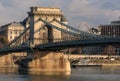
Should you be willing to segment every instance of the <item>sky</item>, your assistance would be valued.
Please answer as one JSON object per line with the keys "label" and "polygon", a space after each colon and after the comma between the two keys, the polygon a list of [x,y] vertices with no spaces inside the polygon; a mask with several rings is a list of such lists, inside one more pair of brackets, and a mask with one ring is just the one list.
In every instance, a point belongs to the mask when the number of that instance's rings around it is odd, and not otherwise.
{"label": "sky", "polygon": [[69,24],[75,27],[79,27],[81,24],[81,23],[85,22],[91,26],[96,26],[102,24],[109,24],[111,20],[112,21],[115,20],[119,20],[120,12],[120,0],[0,0],[0,26],[3,25],[7,24],[11,22],[18,22],[22,21],[28,16],[27,12],[31,11],[30,10],[29,8],[33,6],[46,7],[55,7],[60,8],[69,22]]}

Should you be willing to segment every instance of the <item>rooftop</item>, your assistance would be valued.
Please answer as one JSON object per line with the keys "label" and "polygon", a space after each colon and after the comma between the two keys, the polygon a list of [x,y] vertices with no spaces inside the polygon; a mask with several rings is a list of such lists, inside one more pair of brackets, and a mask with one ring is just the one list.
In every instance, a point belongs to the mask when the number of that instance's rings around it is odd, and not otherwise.
{"label": "rooftop", "polygon": [[40,15],[38,14],[44,15],[42,14],[46,15],[44,14],[49,15],[62,15],[63,14],[61,10],[59,9],[61,8],[53,8],[49,7],[51,8],[47,7],[30,7],[31,11],[27,13],[32,15],[33,14],[37,14]]}
{"label": "rooftop", "polygon": [[0,27],[0,28],[4,28],[10,26],[16,26],[14,27],[20,26],[24,26],[19,22],[11,22],[13,23],[9,23]]}

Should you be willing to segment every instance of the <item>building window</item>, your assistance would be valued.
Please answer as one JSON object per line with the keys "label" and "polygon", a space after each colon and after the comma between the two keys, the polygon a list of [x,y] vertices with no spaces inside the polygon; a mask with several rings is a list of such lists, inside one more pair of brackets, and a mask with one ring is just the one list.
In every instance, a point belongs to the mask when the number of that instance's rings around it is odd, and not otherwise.
{"label": "building window", "polygon": [[15,31],[15,34],[17,34],[17,31]]}
{"label": "building window", "polygon": [[113,37],[116,37],[116,35],[113,35]]}
{"label": "building window", "polygon": [[10,34],[12,34],[12,31],[10,31]]}
{"label": "building window", "polygon": [[12,36],[10,36],[10,39],[12,39]]}
{"label": "building window", "polygon": [[13,38],[16,39],[18,37],[16,36]]}
{"label": "building window", "polygon": [[19,31],[19,34],[21,34],[21,31]]}

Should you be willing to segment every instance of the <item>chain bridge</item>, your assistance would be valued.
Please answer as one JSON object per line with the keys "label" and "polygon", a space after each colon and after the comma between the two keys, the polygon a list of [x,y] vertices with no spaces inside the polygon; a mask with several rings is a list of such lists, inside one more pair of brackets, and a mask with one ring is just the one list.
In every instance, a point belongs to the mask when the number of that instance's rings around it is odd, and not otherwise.
{"label": "chain bridge", "polygon": [[[37,68],[37,71],[70,71],[70,66],[69,62],[67,58],[64,58],[64,54],[63,51],[67,49],[77,47],[95,46],[99,46],[116,45],[114,44],[120,45],[120,38],[118,37],[119,38],[98,35],[92,34],[91,33],[80,30],[67,24],[67,21],[64,16],[62,12],[59,8],[49,8],[35,7],[31,7],[31,11],[29,13],[28,11],[29,22],[28,26],[25,26],[25,30],[21,33],[21,35],[16,38],[11,42],[7,45],[0,49],[0,54],[6,54],[13,53],[26,52],[27,54],[27,58],[30,58],[28,66],[30,67],[30,70],[34,68],[36,69]],[[27,63],[22,60],[21,65],[25,66],[26,64]],[[36,66],[37,65],[32,65],[32,62],[36,62],[39,64]],[[32,57],[36,56],[37,55],[36,59]],[[39,59],[39,63],[38,61]]]}
{"label": "chain bridge", "polygon": [[[65,29],[61,28],[52,24],[52,23],[45,20],[41,18],[39,18],[38,21],[40,21],[44,23],[43,26],[36,30],[32,35],[36,34],[36,33],[41,31],[42,30],[47,33],[48,33],[48,38],[34,38],[28,37],[27,38],[26,33],[30,33],[30,27],[28,27],[24,30],[22,34],[15,39],[6,46],[4,48],[0,49],[0,52],[1,54],[13,52],[24,52],[36,50],[40,50],[44,51],[49,50],[57,51],[64,50],[70,48],[76,47],[93,46],[107,45],[118,44],[119,46],[120,42],[120,38],[118,37],[113,37],[103,36],[97,35],[82,31],[78,29],[75,29],[75,28],[61,22],[55,19],[52,20],[52,22],[56,22],[56,23],[65,27],[67,28]],[[55,29],[61,32],[62,36],[61,38],[54,38],[52,35],[54,34],[50,34],[53,32],[47,32],[50,31],[54,30]],[[48,26],[48,31],[44,31],[47,29]],[[54,36],[57,37],[57,35]],[[34,41],[34,45],[33,43]],[[50,29],[52,30],[49,30]]]}

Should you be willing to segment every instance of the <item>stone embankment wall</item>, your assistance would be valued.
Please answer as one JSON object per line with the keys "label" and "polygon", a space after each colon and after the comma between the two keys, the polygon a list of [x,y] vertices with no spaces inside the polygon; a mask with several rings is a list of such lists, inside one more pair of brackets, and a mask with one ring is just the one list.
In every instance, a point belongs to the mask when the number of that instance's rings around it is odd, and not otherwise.
{"label": "stone embankment wall", "polygon": [[76,63],[73,64],[75,65],[96,65],[109,66],[120,66],[120,56],[118,55],[119,56],[115,55],[111,56],[105,55],[66,55],[66,59],[67,57],[71,62],[75,62],[76,59]]}

